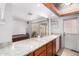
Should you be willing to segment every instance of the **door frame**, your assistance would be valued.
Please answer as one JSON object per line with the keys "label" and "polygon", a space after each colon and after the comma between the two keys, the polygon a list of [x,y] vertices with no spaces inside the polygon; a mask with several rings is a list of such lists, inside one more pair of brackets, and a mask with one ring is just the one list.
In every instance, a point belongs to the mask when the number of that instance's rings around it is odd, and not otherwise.
{"label": "door frame", "polygon": [[[65,48],[65,36],[66,34],[64,33],[64,21],[71,20],[75,19],[78,20],[78,22],[79,22],[78,18],[79,19],[77,16],[74,16],[74,17],[68,17],[63,19],[63,38],[64,40],[63,41],[64,42],[64,48]],[[79,33],[79,28],[78,28],[78,33]],[[71,33],[67,33],[67,34],[71,34]],[[77,23],[78,25],[77,26],[79,25],[79,23]],[[72,34],[73,34],[73,33]]]}

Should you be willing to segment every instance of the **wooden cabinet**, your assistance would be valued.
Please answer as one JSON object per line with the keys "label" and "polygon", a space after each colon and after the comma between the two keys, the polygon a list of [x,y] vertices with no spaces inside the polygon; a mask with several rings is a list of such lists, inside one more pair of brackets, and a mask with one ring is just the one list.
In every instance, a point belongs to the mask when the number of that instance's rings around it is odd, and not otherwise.
{"label": "wooden cabinet", "polygon": [[44,46],[36,50],[34,53],[35,56],[42,56],[40,55],[45,56],[46,56],[46,45],[44,45]]}
{"label": "wooden cabinet", "polygon": [[56,55],[56,40],[53,40],[53,55]]}
{"label": "wooden cabinet", "polygon": [[36,50],[32,53],[28,54],[28,56],[54,56],[56,53],[56,39],[54,39],[54,40],[50,42]]}
{"label": "wooden cabinet", "polygon": [[37,56],[46,56],[46,51],[43,52]]}
{"label": "wooden cabinet", "polygon": [[47,56],[52,56],[53,54],[53,42],[49,42],[47,45]]}
{"label": "wooden cabinet", "polygon": [[47,56],[52,56],[53,54],[53,57],[56,53],[56,39],[52,41],[47,44]]}

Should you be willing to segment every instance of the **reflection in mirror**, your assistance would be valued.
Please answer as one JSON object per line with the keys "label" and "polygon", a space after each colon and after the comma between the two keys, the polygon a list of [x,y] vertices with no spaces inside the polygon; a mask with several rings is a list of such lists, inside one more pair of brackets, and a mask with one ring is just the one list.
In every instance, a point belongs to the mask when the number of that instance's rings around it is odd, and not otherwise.
{"label": "reflection in mirror", "polygon": [[42,37],[48,35],[48,20],[43,20],[45,21],[41,21],[33,23],[32,24],[32,37],[37,37],[38,36]]}

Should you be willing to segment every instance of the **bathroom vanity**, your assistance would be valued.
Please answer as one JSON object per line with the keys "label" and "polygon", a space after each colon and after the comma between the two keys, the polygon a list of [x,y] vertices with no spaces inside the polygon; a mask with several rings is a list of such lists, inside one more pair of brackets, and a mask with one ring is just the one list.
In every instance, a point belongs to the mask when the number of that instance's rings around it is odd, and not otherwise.
{"label": "bathroom vanity", "polygon": [[49,42],[41,47],[37,49],[33,52],[27,55],[30,56],[52,56],[56,54],[56,39],[52,40],[54,41]]}
{"label": "bathroom vanity", "polygon": [[[55,43],[58,42],[56,41],[60,39],[57,39],[61,36],[59,34],[57,35],[53,35],[47,36],[40,38],[33,38],[29,39],[16,42],[12,43],[13,44],[9,47],[7,47],[0,49],[0,55],[9,56],[51,56],[55,55],[59,48],[59,43]],[[58,47],[57,48],[57,46],[58,46]]]}

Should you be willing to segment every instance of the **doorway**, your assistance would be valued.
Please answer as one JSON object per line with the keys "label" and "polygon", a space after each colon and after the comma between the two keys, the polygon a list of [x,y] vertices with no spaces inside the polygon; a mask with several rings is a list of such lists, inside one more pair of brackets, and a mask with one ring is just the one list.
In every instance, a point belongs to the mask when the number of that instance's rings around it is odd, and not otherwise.
{"label": "doorway", "polygon": [[79,41],[79,28],[78,24],[79,22],[77,17],[75,18],[64,19],[64,40],[65,48],[71,49],[72,50],[79,51],[79,45],[78,47]]}

